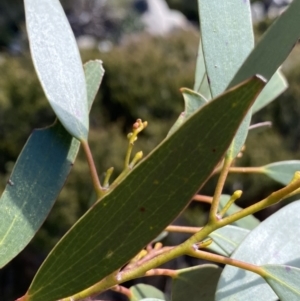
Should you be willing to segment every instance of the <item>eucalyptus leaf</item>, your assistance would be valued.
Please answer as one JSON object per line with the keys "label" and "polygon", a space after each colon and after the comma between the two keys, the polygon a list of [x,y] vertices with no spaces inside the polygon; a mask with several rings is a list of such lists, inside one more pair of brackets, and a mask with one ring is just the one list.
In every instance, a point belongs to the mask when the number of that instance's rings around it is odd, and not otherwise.
{"label": "eucalyptus leaf", "polygon": [[[278,211],[265,220],[257,227],[249,233],[233,254],[231,258],[257,265],[274,264],[285,264],[300,268],[300,245],[298,241],[300,234],[300,217],[299,213],[300,209],[300,201],[296,201]],[[222,272],[218,285],[216,296],[217,301],[241,300],[274,301],[279,299],[263,278],[251,272],[227,265]]]}
{"label": "eucalyptus leaf", "polygon": [[[229,86],[229,87],[233,86],[255,74],[260,74],[268,80],[270,80],[276,71],[285,60],[300,36],[300,19],[298,13],[300,9],[300,0],[294,0],[280,17],[273,23],[247,58],[241,67],[235,75]],[[249,123],[244,122],[244,126],[241,126],[237,134],[240,143],[235,143],[233,147],[230,150],[230,155],[233,159],[244,143],[247,136],[248,127],[250,123],[250,111],[247,116]],[[242,1],[246,3],[248,1]]]}
{"label": "eucalyptus leaf", "polygon": [[[235,249],[236,249],[249,233],[251,231],[238,227],[229,225],[224,227],[223,227],[211,233],[209,236],[218,247],[223,251],[222,255],[226,254],[226,256],[231,256],[231,255]],[[209,250],[214,251],[218,254],[218,249],[216,248],[214,249],[211,245],[206,248]]]}
{"label": "eucalyptus leaf", "polygon": [[144,284],[138,284],[129,288],[132,294],[132,296],[130,299],[130,301],[136,301],[145,300],[145,298],[155,299],[159,299],[164,300],[165,298],[164,293],[153,286]]}
{"label": "eucalyptus leaf", "polygon": [[[260,222],[257,218],[252,215],[249,215],[233,223],[233,225],[247,229],[251,230],[253,229],[260,224]],[[242,210],[242,208],[235,204],[232,204],[225,214],[225,216],[228,216],[233,214]],[[224,195],[224,194],[220,196],[219,208],[220,210],[224,208],[228,201],[229,201],[230,197],[229,195]]]}
{"label": "eucalyptus leaf", "polygon": [[274,100],[286,90],[288,86],[288,84],[286,80],[281,71],[277,71],[271,78],[265,87],[257,98],[252,108],[252,115],[266,106]]}
{"label": "eucalyptus leaf", "polygon": [[292,179],[296,171],[300,171],[300,161],[298,160],[291,160],[289,161],[284,161],[276,162],[266,165],[262,167],[262,172],[266,174],[267,176],[280,183],[284,185],[286,185],[291,182]]}
{"label": "eucalyptus leaf", "polygon": [[[62,188],[76,158],[80,144],[77,139],[72,139],[71,135],[63,128],[61,124],[57,121],[55,124],[45,129],[38,130],[34,130],[21,152],[0,200],[0,267],[4,266],[22,250],[28,244],[42,224],[49,213]],[[89,63],[85,66],[89,96],[89,107],[91,106],[101,81],[104,70],[100,61],[94,61]],[[93,82],[89,80],[93,77]]]}
{"label": "eucalyptus leaf", "polygon": [[84,74],[79,52],[74,35],[59,0],[24,0],[25,6],[26,23],[32,58],[37,73],[45,93],[51,105],[59,120],[71,135],[80,140],[86,140],[88,135],[89,122],[87,96],[86,86]]}
{"label": "eucalyptus leaf", "polygon": [[250,53],[254,46],[254,38],[252,26],[251,9],[249,1],[233,0],[229,1],[209,0],[198,1],[200,26],[203,53],[206,70],[210,85],[212,97],[215,97],[226,90],[234,76]]}
{"label": "eucalyptus leaf", "polygon": [[194,91],[195,91],[202,95],[208,100],[211,100],[212,96],[211,95],[210,87],[207,76],[206,69],[203,52],[201,39],[200,37],[199,43],[197,59],[195,75]]}
{"label": "eucalyptus leaf", "polygon": [[265,265],[261,267],[269,274],[264,278],[272,288],[280,299],[282,301],[296,301],[300,300],[300,269],[294,267],[283,265]]}
{"label": "eucalyptus leaf", "polygon": [[175,123],[171,128],[168,134],[169,135],[171,134],[177,129],[194,113],[201,107],[207,103],[206,99],[202,96],[194,91],[186,88],[182,88],[181,91],[183,95],[185,106],[185,110],[181,114]]}
{"label": "eucalyptus leaf", "polygon": [[222,269],[216,265],[208,264],[203,265],[184,269],[178,271],[178,275],[173,279],[172,286],[172,301],[180,301],[184,300],[193,301],[214,301],[214,293],[216,289],[217,283],[221,273]]}
{"label": "eucalyptus leaf", "polygon": [[[244,1],[238,0],[229,1],[209,0],[199,1],[200,26],[202,41],[202,45],[207,75],[210,86],[212,96],[214,97],[226,90],[234,76],[250,53],[254,46],[254,38],[252,26],[251,11],[250,3],[248,0]],[[243,121],[229,150],[229,154],[233,159],[237,156],[245,142],[247,135],[251,119],[251,113],[249,112]]]}
{"label": "eucalyptus leaf", "polygon": [[107,194],[86,213],[59,242],[51,252],[37,273],[27,293],[24,297],[27,301],[54,301],[73,294],[87,288],[118,269],[125,264],[169,225],[186,206],[198,190],[206,181],[224,154],[243,117],[264,85],[260,78],[253,78],[226,93],[203,107],[189,118],[173,135],[166,139],[139,164],[132,171],[120,184]]}

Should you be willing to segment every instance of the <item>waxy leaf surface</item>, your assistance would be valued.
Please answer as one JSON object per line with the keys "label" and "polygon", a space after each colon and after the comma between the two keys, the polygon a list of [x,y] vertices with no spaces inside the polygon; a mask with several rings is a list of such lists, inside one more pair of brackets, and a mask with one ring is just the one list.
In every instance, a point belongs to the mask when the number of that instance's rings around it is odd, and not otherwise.
{"label": "waxy leaf surface", "polygon": [[268,276],[264,278],[267,282],[272,288],[280,299],[282,301],[296,301],[300,300],[300,269],[294,267],[283,265],[265,265],[261,267],[268,273]]}
{"label": "waxy leaf surface", "polygon": [[[233,254],[231,258],[257,265],[274,264],[286,264],[300,268],[300,245],[298,242],[300,234],[300,200],[283,208],[268,218],[264,221],[252,231],[248,235],[239,246]],[[216,301],[240,300],[273,301],[279,299],[263,278],[251,272],[227,265],[224,269],[220,278],[216,294]]]}
{"label": "waxy leaf surface", "polygon": [[[248,0],[244,1],[238,0],[229,1],[209,0],[199,1],[199,10],[200,26],[202,42],[202,46],[207,75],[208,80],[212,97],[215,97],[224,91],[229,85],[234,76],[250,53],[254,46],[254,39],[252,25],[250,2]],[[235,158],[244,144],[246,139],[251,118],[251,112],[249,112],[243,121],[229,150],[231,158]]]}
{"label": "waxy leaf surface", "polygon": [[[250,232],[249,230],[242,228],[234,226],[229,225],[224,227],[223,227],[213,232],[208,236],[212,239],[213,239],[213,244],[209,245],[207,249],[215,252],[222,255],[226,256],[230,256],[233,252],[240,244]],[[220,251],[221,248],[221,253]]]}
{"label": "waxy leaf surface", "polygon": [[26,301],[52,301],[69,296],[89,287],[122,266],[132,258],[146,245],[165,229],[187,205],[197,191],[206,181],[226,151],[243,117],[265,84],[258,78],[253,78],[204,106],[187,120],[173,135],[166,139],[117,186],[90,209],[73,227],[62,239],[51,252],[39,270],[26,296]]}
{"label": "waxy leaf surface", "polygon": [[252,108],[252,115],[266,106],[274,100],[287,89],[288,85],[288,84],[281,71],[277,71],[272,77],[267,84],[260,94],[257,98]]}
{"label": "waxy leaf surface", "polygon": [[185,108],[184,112],[182,112],[175,123],[171,128],[168,134],[169,135],[171,134],[177,129],[194,113],[201,107],[207,103],[206,99],[199,94],[191,90],[186,88],[182,88],[181,91],[183,95],[184,100]]}
{"label": "waxy leaf surface", "polygon": [[[31,240],[46,218],[61,190],[70,171],[76,157],[80,144],[78,140],[73,138],[62,126],[58,121],[54,125],[48,128],[34,131],[25,145],[15,165],[9,180],[1,197],[0,202],[0,268],[5,265],[21,251]],[[89,106],[91,106],[101,81],[103,73],[101,62],[89,62],[85,67],[87,79],[93,74],[93,82],[87,81],[89,96]]]}
{"label": "waxy leaf surface", "polygon": [[60,121],[70,134],[80,140],[86,140],[88,135],[89,121],[86,85],[83,68],[75,38],[72,31],[59,0],[24,0],[25,6],[26,23],[32,58],[37,73],[45,93],[55,113]]}
{"label": "waxy leaf surface", "polygon": [[295,172],[300,171],[300,161],[298,160],[292,160],[288,161],[284,161],[276,162],[266,165],[263,167],[263,171],[267,176],[284,185],[286,185],[291,182],[292,179],[295,173]]}
{"label": "waxy leaf surface", "polygon": [[132,294],[132,296],[130,299],[130,301],[136,301],[145,300],[145,298],[160,299],[164,300],[165,298],[164,293],[156,288],[150,285],[142,284],[138,284],[129,288]]}
{"label": "waxy leaf surface", "polygon": [[177,277],[174,278],[172,284],[172,301],[180,301],[184,300],[193,301],[214,301],[214,292],[215,292],[218,280],[222,271],[222,269],[215,265],[209,264],[199,266],[180,270],[179,269]]}

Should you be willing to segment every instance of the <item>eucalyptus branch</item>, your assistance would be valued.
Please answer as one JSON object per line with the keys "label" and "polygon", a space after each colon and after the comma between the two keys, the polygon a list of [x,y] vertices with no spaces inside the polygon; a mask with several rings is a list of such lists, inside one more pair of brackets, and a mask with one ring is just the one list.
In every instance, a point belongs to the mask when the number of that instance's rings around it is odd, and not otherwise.
{"label": "eucalyptus branch", "polygon": [[264,173],[264,168],[262,167],[230,167],[229,169],[229,173],[248,173],[246,174],[253,173]]}
{"label": "eucalyptus branch", "polygon": [[116,292],[120,293],[124,295],[130,299],[132,298],[132,294],[130,290],[127,288],[123,286],[117,285],[113,287],[110,289]]}
{"label": "eucalyptus branch", "polygon": [[85,154],[86,156],[90,171],[93,184],[94,188],[98,198],[102,197],[105,193],[105,189],[102,187],[100,182],[95,164],[89,145],[87,141],[82,141],[81,143]]}
{"label": "eucalyptus branch", "polygon": [[190,248],[190,249],[187,254],[188,255],[192,257],[194,257],[206,260],[221,264],[234,266],[242,269],[250,271],[259,275],[264,278],[266,274],[265,272],[261,267],[248,263],[244,262],[231,258],[215,254],[200,250],[195,250],[194,248]]}
{"label": "eucalyptus branch", "polygon": [[212,201],[212,202],[209,215],[209,222],[216,222],[218,219],[217,213],[219,205],[219,201],[228,173],[228,172],[233,160],[230,156],[226,156],[222,168],[218,181],[215,191]]}
{"label": "eucalyptus branch", "polygon": [[196,194],[193,198],[194,202],[195,201],[206,203],[211,204],[213,199],[211,196],[208,196]]}
{"label": "eucalyptus branch", "polygon": [[165,230],[165,231],[170,232],[184,233],[188,233],[193,234],[198,232],[202,229],[199,227],[191,227],[183,226],[169,225]]}

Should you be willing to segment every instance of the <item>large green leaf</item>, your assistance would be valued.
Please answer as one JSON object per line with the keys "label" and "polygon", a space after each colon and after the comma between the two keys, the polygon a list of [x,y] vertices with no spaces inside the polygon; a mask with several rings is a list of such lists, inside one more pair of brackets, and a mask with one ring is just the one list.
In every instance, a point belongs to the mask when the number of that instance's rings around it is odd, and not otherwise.
{"label": "large green leaf", "polygon": [[[260,224],[260,222],[257,218],[252,215],[249,215],[233,223],[233,225],[247,229],[251,230],[253,229]],[[237,205],[233,203],[230,207],[225,214],[225,216],[228,216],[233,214],[242,210],[242,208]],[[220,209],[224,208],[228,201],[229,201],[230,197],[229,195],[224,195],[223,193],[220,198],[219,209]]]}
{"label": "large green leaf", "polygon": [[50,103],[58,118],[70,134],[80,140],[86,140],[88,135],[89,121],[86,86],[83,69],[76,41],[68,21],[60,4],[59,0],[24,0],[26,17],[26,23],[32,58],[39,78],[46,95]]}
{"label": "large green leaf", "polygon": [[265,265],[261,267],[269,274],[264,278],[267,282],[272,288],[280,299],[282,301],[296,301],[300,300],[300,269],[294,267],[283,265]]}
{"label": "large green leaf", "polygon": [[192,301],[214,301],[214,293],[216,289],[217,283],[221,273],[222,269],[215,265],[209,264],[200,266],[194,267],[181,270],[178,271],[178,275],[173,279],[172,286],[172,301],[181,301],[185,300]]}
{"label": "large green leaf", "polygon": [[[207,249],[216,252],[214,253],[219,253],[219,251],[221,255],[230,256],[233,252],[245,238],[249,233],[251,231],[239,227],[228,225],[213,232],[208,236],[213,239],[213,243],[207,247]],[[221,248],[221,253],[220,251]]]}
{"label": "large green leaf", "polygon": [[288,84],[281,71],[277,71],[272,77],[267,84],[260,94],[257,98],[252,108],[252,115],[266,106],[274,100],[287,89],[288,85]]}
{"label": "large green leaf", "polygon": [[[274,264],[288,264],[296,267],[300,267],[300,244],[298,243],[300,234],[300,214],[300,200],[285,207],[274,214],[264,221],[252,231],[248,235],[232,255],[232,258],[257,265]],[[267,283],[259,276],[253,273],[231,266],[226,266],[220,278],[216,295],[216,300],[219,301],[239,300],[274,301],[278,299]]]}
{"label": "large green leaf", "polygon": [[73,294],[90,286],[122,266],[137,254],[143,247],[157,236],[180,213],[211,174],[228,147],[235,132],[247,110],[264,85],[258,78],[254,78],[221,96],[203,107],[186,121],[175,133],[165,140],[117,186],[85,214],[61,240],[52,251],[41,267],[31,285],[25,299],[29,301],[53,301]]}
{"label": "large green leaf", "polygon": [[165,299],[164,293],[156,288],[150,285],[142,284],[138,284],[136,285],[131,287],[130,290],[132,294],[132,296],[130,299],[130,301],[138,301],[143,300],[146,298],[148,298]]}
{"label": "large green leaf", "polygon": [[292,160],[288,161],[284,161],[276,162],[266,165],[262,167],[262,173],[263,171],[266,175],[284,185],[286,185],[291,182],[292,179],[296,171],[300,171],[300,161],[298,160]]}
{"label": "large green leaf", "polygon": [[[79,143],[77,139],[72,139],[71,135],[63,128],[58,121],[54,125],[48,128],[34,131],[24,147],[15,165],[9,180],[1,197],[0,202],[0,268],[6,264],[14,257],[27,245],[44,221],[64,184],[76,157],[79,147]],[[86,65],[87,84],[89,93],[89,105],[91,106],[100,83],[103,73],[101,62],[91,62]],[[93,74],[93,82],[89,81]]]}

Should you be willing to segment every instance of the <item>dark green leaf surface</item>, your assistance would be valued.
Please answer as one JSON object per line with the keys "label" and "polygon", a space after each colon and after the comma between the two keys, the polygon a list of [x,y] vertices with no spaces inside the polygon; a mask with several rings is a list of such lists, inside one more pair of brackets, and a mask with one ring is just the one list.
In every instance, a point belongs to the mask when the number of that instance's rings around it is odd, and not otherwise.
{"label": "dark green leaf surface", "polygon": [[217,253],[219,253],[219,249],[223,250],[222,251],[221,255],[231,256],[233,252],[245,238],[250,232],[251,231],[239,227],[228,225],[213,232],[208,236],[213,239],[213,243],[206,249],[213,251]]}
{"label": "dark green leaf surface", "polygon": [[214,301],[214,295],[216,288],[218,280],[222,271],[222,269],[215,265],[209,264],[185,269],[178,271],[178,276],[173,280],[172,285],[172,301],[181,301],[185,300],[192,301]]}
{"label": "dark green leaf surface", "polygon": [[116,187],[82,217],[54,248],[39,270],[27,294],[27,301],[53,301],[74,294],[92,285],[122,266],[132,258],[148,243],[164,230],[167,225],[183,210],[198,190],[205,182],[226,151],[235,132],[247,110],[264,85],[260,79],[254,78],[221,96],[217,99],[202,107],[200,111],[191,116],[175,133],[165,140]]}
{"label": "dark green leaf surface", "polygon": [[[235,225],[239,227],[251,230],[253,229],[260,224],[260,222],[257,218],[252,215],[249,215],[233,223],[233,225]],[[235,204],[232,204],[225,214],[225,216],[228,216],[240,211],[243,209]],[[230,197],[229,195],[221,195],[220,200],[220,204],[219,202],[220,209],[224,208],[228,201],[229,201]]]}
{"label": "dark green leaf surface", "polygon": [[294,267],[283,265],[265,265],[261,267],[269,274],[265,279],[275,292],[281,301],[296,301],[300,300],[300,269]]}
{"label": "dark green leaf surface", "polygon": [[[300,246],[299,242],[300,230],[299,223],[300,225],[300,200],[281,209],[264,221],[252,231],[248,235],[238,247],[231,257],[235,259],[258,265],[273,264],[285,264],[297,267],[300,267]],[[266,282],[259,275],[231,266],[226,266],[223,271],[219,281],[216,296],[217,301],[241,300],[270,301],[276,301],[278,298]]]}
{"label": "dark green leaf surface", "polygon": [[205,104],[207,103],[206,99],[199,94],[191,90],[186,88],[182,88],[181,91],[183,95],[185,106],[185,110],[181,114],[175,123],[171,128],[168,134],[169,135],[171,134],[177,129],[194,113],[201,107]]}
{"label": "dark green leaf surface", "polygon": [[[22,250],[29,242],[33,237],[47,216],[63,186],[78,152],[79,147],[79,143],[77,139],[72,139],[71,135],[63,128],[58,121],[54,125],[48,128],[34,131],[24,147],[15,165],[9,180],[1,197],[0,202],[0,267],[4,266]],[[102,76],[99,76],[99,70],[103,70],[102,65],[98,62],[91,62],[86,67],[86,74],[88,78],[93,74],[95,75],[94,68],[98,69],[98,77],[95,77],[93,83],[88,83],[89,97],[89,104],[91,105],[100,83]]]}
{"label": "dark green leaf surface", "polygon": [[281,71],[277,71],[272,77],[267,84],[260,94],[257,98],[252,108],[252,115],[266,106],[274,100],[286,90],[288,86],[288,84]]}
{"label": "dark green leaf surface", "polygon": [[88,135],[89,122],[87,96],[86,86],[83,68],[75,38],[72,31],[59,0],[24,0],[25,5],[26,23],[32,58],[37,73],[45,93],[52,107],[58,118],[70,134],[80,140],[86,140]]}
{"label": "dark green leaf surface", "polygon": [[263,171],[267,176],[284,185],[286,185],[291,182],[292,179],[296,171],[300,171],[300,161],[298,160],[289,160],[291,161],[286,161],[276,162],[269,164],[263,167]]}
{"label": "dark green leaf surface", "polygon": [[146,298],[153,298],[160,299],[164,300],[165,298],[164,293],[159,290],[156,288],[150,285],[142,284],[138,284],[136,285],[131,287],[130,290],[132,294],[132,298],[130,298],[130,301],[138,301],[143,300]]}

